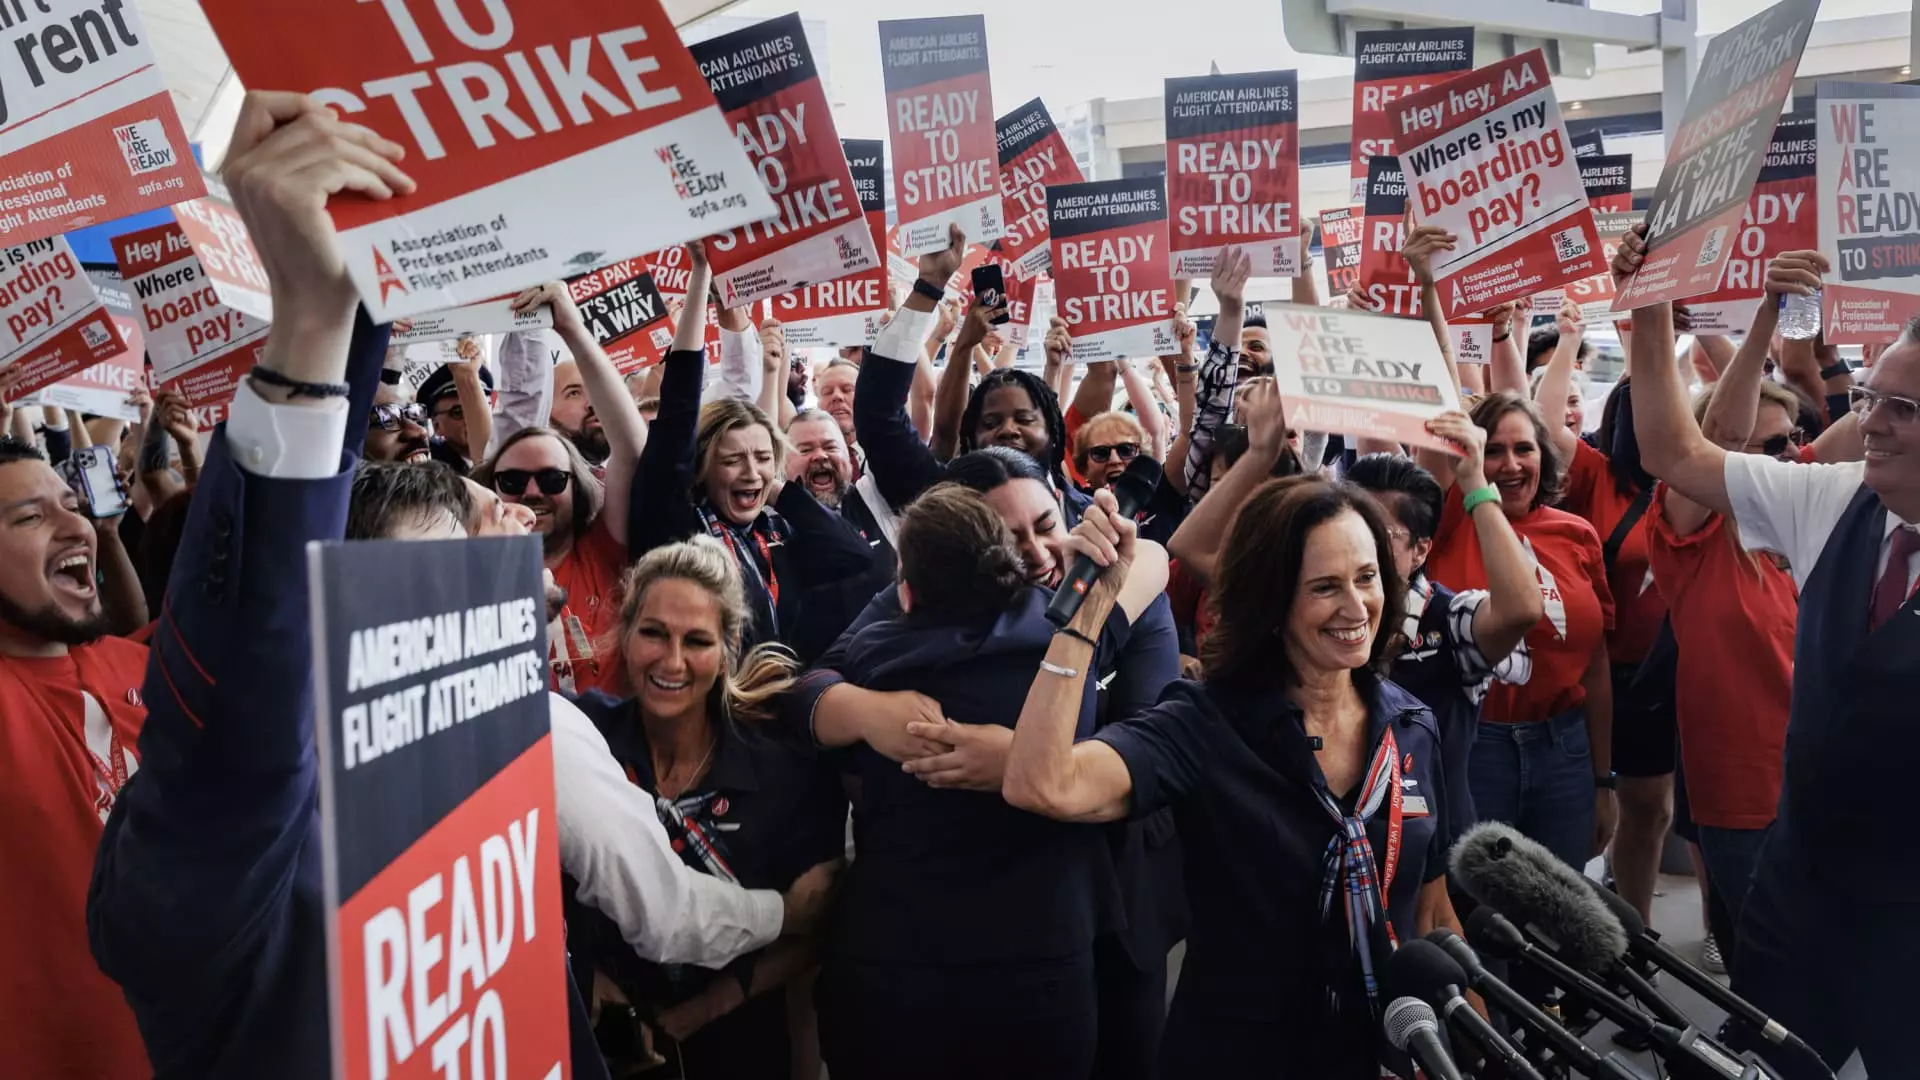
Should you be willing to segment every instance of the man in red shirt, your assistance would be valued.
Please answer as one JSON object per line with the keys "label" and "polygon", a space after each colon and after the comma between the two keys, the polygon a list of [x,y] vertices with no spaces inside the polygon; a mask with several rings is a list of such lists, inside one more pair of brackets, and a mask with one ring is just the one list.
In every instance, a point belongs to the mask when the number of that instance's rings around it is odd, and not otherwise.
{"label": "man in red shirt", "polygon": [[107,623],[96,584],[96,535],[75,494],[36,450],[11,438],[0,438],[0,823],[0,858],[10,885],[0,909],[0,1077],[112,1080],[152,1075],[132,1013],[117,986],[100,972],[88,948],[85,904],[95,851],[115,796],[138,766],[134,747],[146,714],[138,689],[146,671],[147,648],[105,634]]}

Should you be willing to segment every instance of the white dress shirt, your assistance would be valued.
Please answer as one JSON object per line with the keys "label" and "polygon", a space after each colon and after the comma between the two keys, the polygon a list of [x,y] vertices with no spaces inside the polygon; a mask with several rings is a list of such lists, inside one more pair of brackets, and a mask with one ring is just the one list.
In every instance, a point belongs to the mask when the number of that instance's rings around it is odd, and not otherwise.
{"label": "white dress shirt", "polygon": [[[1864,480],[1865,463],[1813,464],[1789,463],[1761,455],[1731,453],[1726,456],[1724,475],[1730,501],[1743,543],[1748,549],[1776,551],[1788,558],[1797,586],[1804,587],[1828,541]],[[1893,532],[1908,524],[1889,511],[1874,574],[1876,582],[1885,573]],[[1909,558],[1907,588],[1910,593],[1920,579],[1920,553]]]}
{"label": "white dress shirt", "polygon": [[751,326],[745,331],[720,330],[721,353],[718,368],[719,384],[708,394],[708,399],[735,398],[756,404],[764,384],[763,346],[757,330]]}
{"label": "white dress shirt", "polygon": [[908,364],[918,364],[922,351],[938,317],[937,311],[921,312],[902,306],[879,332],[868,354]]}

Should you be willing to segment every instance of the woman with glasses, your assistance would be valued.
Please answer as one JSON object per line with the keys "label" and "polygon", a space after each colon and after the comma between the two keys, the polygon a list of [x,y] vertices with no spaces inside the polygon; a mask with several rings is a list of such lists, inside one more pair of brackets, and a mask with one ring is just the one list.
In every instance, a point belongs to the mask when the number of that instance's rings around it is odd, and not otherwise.
{"label": "woman with glasses", "polygon": [[1115,410],[1096,415],[1080,426],[1074,435],[1073,460],[1076,469],[1085,480],[1084,490],[1090,493],[1106,487],[1125,470],[1132,461],[1147,449],[1147,433],[1137,419],[1125,412]]}

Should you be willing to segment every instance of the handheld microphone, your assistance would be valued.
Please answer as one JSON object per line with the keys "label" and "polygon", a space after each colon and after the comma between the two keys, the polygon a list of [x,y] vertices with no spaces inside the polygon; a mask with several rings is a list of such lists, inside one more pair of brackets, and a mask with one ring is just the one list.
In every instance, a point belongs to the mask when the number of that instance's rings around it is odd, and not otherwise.
{"label": "handheld microphone", "polygon": [[1829,1076],[1834,1075],[1816,1052],[1799,1037],[1666,946],[1655,932],[1648,928],[1635,909],[1622,898],[1595,882],[1589,882],[1591,889],[1621,924],[1632,955],[1665,971],[1716,1007],[1756,1031],[1771,1044],[1797,1051],[1810,1062],[1815,1063]]}
{"label": "handheld microphone", "polygon": [[1542,1076],[1511,1043],[1466,1001],[1458,988],[1467,984],[1467,976],[1460,966],[1437,945],[1428,940],[1412,939],[1403,944],[1389,957],[1385,972],[1386,984],[1395,995],[1416,997],[1426,1001],[1437,1009],[1450,1029],[1478,1046],[1487,1058],[1498,1061],[1510,1080],[1543,1080]]}
{"label": "handheld microphone", "polygon": [[[1044,613],[1049,622],[1058,627],[1064,627],[1069,623],[1084,602],[1087,593],[1100,576],[1102,569],[1087,556],[1076,556]],[[1133,459],[1122,474],[1114,479],[1109,486],[1115,496],[1120,514],[1130,518],[1151,500],[1163,471],[1162,465],[1146,454]]]}
{"label": "handheld microphone", "polygon": [[1416,997],[1400,997],[1388,1006],[1383,1016],[1382,1024],[1390,1044],[1413,1058],[1430,1080],[1463,1080],[1441,1039],[1436,1016],[1431,1006]]}
{"label": "handheld microphone", "polygon": [[1457,963],[1467,978],[1467,985],[1504,1013],[1521,1024],[1551,1047],[1557,1056],[1576,1072],[1596,1080],[1651,1080],[1644,1071],[1613,1054],[1603,1057],[1503,981],[1487,972],[1473,949],[1450,929],[1442,927],[1430,932],[1426,938]]}

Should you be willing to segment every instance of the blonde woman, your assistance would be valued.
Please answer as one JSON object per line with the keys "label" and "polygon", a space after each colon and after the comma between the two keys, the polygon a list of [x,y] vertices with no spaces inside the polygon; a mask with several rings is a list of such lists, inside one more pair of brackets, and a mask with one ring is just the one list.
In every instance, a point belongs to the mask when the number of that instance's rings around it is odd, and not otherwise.
{"label": "blonde woman", "polygon": [[[772,714],[775,698],[791,686],[797,665],[778,645],[742,646],[750,617],[736,561],[718,540],[698,537],[655,549],[638,561],[622,582],[616,651],[632,696],[620,701],[597,691],[579,700],[634,784],[651,794],[676,852],[693,868],[747,888],[784,889],[817,864],[833,862],[843,850],[846,807],[837,778],[806,744],[778,738],[758,725]],[[569,912],[569,942],[576,964],[589,965],[614,984],[649,1028],[654,1050],[685,1077],[760,1079],[788,1074],[789,1026],[784,988],[816,964],[815,941],[791,937],[717,971],[644,962],[596,912],[575,908]]]}

